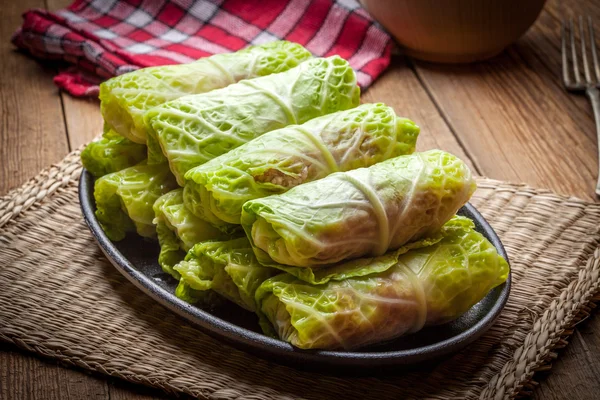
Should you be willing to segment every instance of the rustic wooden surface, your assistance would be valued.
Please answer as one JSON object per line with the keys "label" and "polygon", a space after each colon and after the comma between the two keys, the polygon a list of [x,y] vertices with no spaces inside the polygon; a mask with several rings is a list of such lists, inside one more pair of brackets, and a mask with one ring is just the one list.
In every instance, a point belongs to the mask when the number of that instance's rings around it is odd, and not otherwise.
{"label": "rustic wooden surface", "polygon": [[[584,97],[567,94],[562,88],[558,76],[560,68],[560,22],[566,16],[583,14],[596,17],[600,29],[600,3],[589,0],[577,0],[564,4],[557,0],[551,0],[533,28],[513,46],[492,61],[468,66],[441,66],[396,57],[389,70],[363,97],[363,101],[382,101],[394,107],[399,114],[410,117],[421,125],[422,133],[419,145],[421,149],[440,147],[463,157],[480,174],[499,179],[521,182],[594,201],[594,189],[597,171],[596,141],[592,111]],[[102,124],[97,101],[76,99],[58,91],[51,81],[55,67],[41,64],[14,50],[8,39],[21,20],[20,13],[33,7],[57,9],[68,4],[63,0],[22,0],[18,2],[2,1],[0,8],[0,159],[0,195],[18,186],[48,164],[59,160],[70,150],[88,141],[100,132]],[[5,344],[0,344],[0,399],[136,399],[167,398],[163,393],[102,376],[62,367],[49,360],[43,360]],[[536,375],[539,384],[533,396],[540,399],[596,399],[600,390],[600,317],[591,317],[577,327],[567,348],[561,351],[550,372]]]}

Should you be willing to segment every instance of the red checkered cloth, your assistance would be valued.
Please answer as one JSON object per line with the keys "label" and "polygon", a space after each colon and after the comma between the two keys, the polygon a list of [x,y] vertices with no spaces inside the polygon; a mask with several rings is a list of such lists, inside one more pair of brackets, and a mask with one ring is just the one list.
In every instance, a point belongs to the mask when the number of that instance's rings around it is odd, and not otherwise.
{"label": "red checkered cloth", "polygon": [[188,62],[217,53],[236,51],[249,45],[284,39],[302,44],[317,57],[337,54],[347,59],[357,73],[359,84],[366,89],[390,62],[391,42],[389,35],[362,9],[356,0],[156,0],[77,0],[66,9],[53,12],[37,9],[25,12],[23,26],[14,34],[12,41],[17,47],[27,50],[36,58],[64,60],[73,66],[61,72],[53,79],[58,86],[77,96],[94,96],[98,94],[98,84],[104,79],[144,67]]}

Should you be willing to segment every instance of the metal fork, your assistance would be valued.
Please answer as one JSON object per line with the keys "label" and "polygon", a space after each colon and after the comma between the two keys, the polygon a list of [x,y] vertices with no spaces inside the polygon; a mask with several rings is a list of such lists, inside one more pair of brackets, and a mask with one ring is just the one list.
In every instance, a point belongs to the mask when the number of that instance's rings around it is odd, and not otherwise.
{"label": "metal fork", "polygon": [[[598,179],[595,191],[597,196],[600,196],[600,92],[597,87],[600,83],[600,70],[596,46],[594,36],[594,30],[591,17],[588,17],[588,27],[591,53],[595,78],[592,78],[591,67],[587,55],[583,18],[579,16],[579,25],[581,56],[583,64],[585,81],[581,79],[579,67],[573,20],[571,17],[567,29],[567,23],[563,20],[562,31],[562,63],[563,81],[564,85],[568,91],[579,92],[585,92],[589,99],[593,109],[596,125],[598,141],[598,152],[599,168]],[[570,42],[571,58],[571,65],[568,63],[567,42]],[[574,80],[571,80],[571,74]]]}

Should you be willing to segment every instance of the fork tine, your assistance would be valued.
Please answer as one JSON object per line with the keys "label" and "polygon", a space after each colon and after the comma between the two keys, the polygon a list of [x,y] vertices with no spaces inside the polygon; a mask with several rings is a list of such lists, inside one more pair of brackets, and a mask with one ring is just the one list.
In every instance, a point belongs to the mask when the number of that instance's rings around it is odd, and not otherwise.
{"label": "fork tine", "polygon": [[590,36],[590,44],[595,72],[597,82],[600,82],[600,68],[598,60],[596,42],[595,44],[594,29],[593,24],[591,16],[588,16],[588,28]]}
{"label": "fork tine", "polygon": [[[570,82],[568,65],[567,48],[567,43],[566,45],[567,40],[566,35],[567,37],[567,30],[566,23],[563,19],[562,28],[562,38],[561,42],[562,62],[563,82],[565,86],[569,86]],[[598,70],[595,71],[598,73]]]}
{"label": "fork tine", "polygon": [[583,17],[579,15],[579,22],[580,38],[581,44],[582,60],[586,81],[587,84],[591,84],[592,80],[588,63],[587,58],[587,52],[586,47],[584,30]]}
{"label": "fork tine", "polygon": [[580,85],[581,81],[579,74],[579,71],[577,55],[576,47],[575,43],[573,19],[572,17],[570,20],[570,42],[572,54],[573,70],[576,83]]}

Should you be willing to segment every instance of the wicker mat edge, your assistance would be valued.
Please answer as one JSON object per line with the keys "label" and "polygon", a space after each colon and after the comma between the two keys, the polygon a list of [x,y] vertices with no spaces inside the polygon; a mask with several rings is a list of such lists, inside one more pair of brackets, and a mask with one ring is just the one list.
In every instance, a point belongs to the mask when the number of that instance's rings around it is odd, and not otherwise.
{"label": "wicker mat edge", "polygon": [[[575,326],[587,317],[600,299],[600,248],[597,248],[577,276],[551,303],[547,310],[535,320],[533,328],[527,335],[522,345],[517,348],[513,356],[489,382],[480,394],[480,398],[511,398],[528,395],[535,386],[534,376],[536,372],[550,369],[552,361],[557,358],[556,350],[565,347]],[[20,187],[12,190],[4,196],[0,197],[0,228],[9,222],[16,220],[23,211],[42,203],[45,199],[69,185],[77,182],[81,173],[81,165],[79,161],[80,150],[75,150],[58,163],[42,171]],[[153,387],[159,386],[173,392],[181,391],[180,387],[173,387],[167,382],[157,383],[133,371],[109,370],[98,364],[84,362],[81,358],[63,354],[55,349],[4,335],[0,332],[0,340],[12,343],[21,348],[45,357],[56,359],[65,365],[79,367]],[[581,204],[590,204],[585,201],[577,198],[558,195],[548,190],[532,188],[524,184],[513,184],[481,177],[478,181],[479,187],[523,194],[530,196],[541,195],[557,200]]]}

